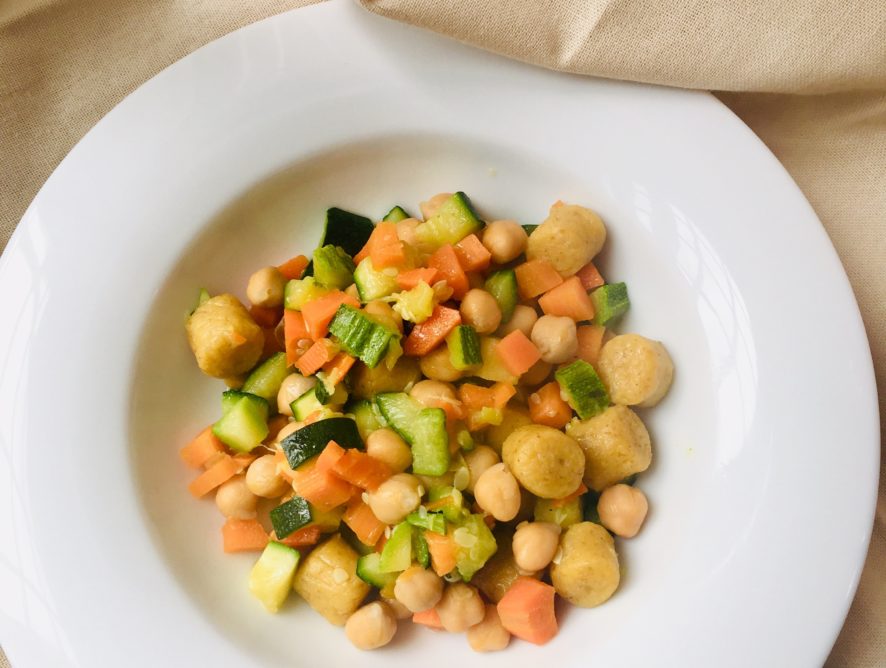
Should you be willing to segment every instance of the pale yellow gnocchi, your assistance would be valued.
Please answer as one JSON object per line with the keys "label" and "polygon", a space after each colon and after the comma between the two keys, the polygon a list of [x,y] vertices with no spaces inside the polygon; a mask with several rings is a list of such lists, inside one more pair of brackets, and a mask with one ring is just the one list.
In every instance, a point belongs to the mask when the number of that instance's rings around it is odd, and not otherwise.
{"label": "pale yellow gnocchi", "polygon": [[666,394],[672,382],[674,367],[668,352],[660,342],[648,339],[638,334],[622,334],[614,337],[603,345],[597,364],[597,369],[601,378],[608,389],[612,402],[619,405],[648,407],[656,405]]}

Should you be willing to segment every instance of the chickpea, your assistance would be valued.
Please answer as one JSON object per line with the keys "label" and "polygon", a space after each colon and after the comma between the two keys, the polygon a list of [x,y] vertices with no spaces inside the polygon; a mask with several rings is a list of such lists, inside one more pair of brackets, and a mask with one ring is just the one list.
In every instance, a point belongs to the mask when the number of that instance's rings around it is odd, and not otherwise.
{"label": "chickpea", "polygon": [[305,426],[303,422],[297,421],[293,421],[285,425],[276,435],[275,440],[277,443],[281,442],[288,436]]}
{"label": "chickpea", "polygon": [[574,321],[570,317],[545,315],[538,319],[533,327],[530,338],[539,350],[543,361],[552,364],[558,364],[569,361],[576,356],[578,349],[577,329]]}
{"label": "chickpea", "polygon": [[414,613],[425,611],[437,605],[443,594],[443,580],[431,570],[427,570],[419,566],[410,566],[397,577],[394,588],[394,598]]}
{"label": "chickpea", "polygon": [[413,217],[396,222],[396,229],[398,238],[405,243],[415,246],[417,244],[416,229],[421,222]]}
{"label": "chickpea", "polygon": [[520,569],[527,572],[533,572],[541,570],[549,565],[557,551],[561,529],[559,525],[545,522],[532,522],[519,525],[512,539],[512,549],[515,562]]}
{"label": "chickpea", "polygon": [[435,609],[444,628],[450,632],[462,632],[479,623],[485,618],[485,606],[479,594],[475,588],[464,583],[455,583],[447,586],[444,591],[442,596]]}
{"label": "chickpea", "polygon": [[604,490],[600,496],[597,507],[601,522],[605,527],[620,537],[629,538],[636,536],[644,521],[648,511],[648,502],[644,493],[640,490],[625,484],[616,484]]}
{"label": "chickpea", "polygon": [[251,519],[256,517],[257,498],[254,493],[250,491],[245,481],[245,476],[239,475],[222,484],[218,489],[215,497],[216,505],[225,517],[236,519]]}
{"label": "chickpea", "polygon": [[410,391],[410,396],[426,407],[439,407],[440,403],[454,404],[458,402],[454,389],[450,384],[435,380],[424,380],[415,384]]}
{"label": "chickpea", "polygon": [[411,619],[413,615],[413,612],[395,598],[384,598],[384,602],[390,607],[397,620]]}
{"label": "chickpea", "polygon": [[403,329],[403,321],[401,316],[388,304],[377,300],[369,302],[364,306],[364,310],[367,314],[371,315],[383,324],[402,333]]}
{"label": "chickpea", "polygon": [[515,517],[519,511],[521,503],[521,496],[519,483],[503,463],[498,463],[487,469],[478,479],[474,487],[475,500],[482,509],[492,515],[497,521],[509,521]]}
{"label": "chickpea", "polygon": [[442,345],[420,359],[420,368],[422,373],[428,378],[441,381],[450,382],[457,380],[462,377],[462,371],[455,369],[451,362],[448,346]]}
{"label": "chickpea", "polygon": [[487,291],[480,289],[472,289],[467,292],[460,305],[460,312],[464,323],[473,326],[479,334],[488,334],[493,332],[500,326],[502,315],[501,310],[495,298]]}
{"label": "chickpea", "polygon": [[521,331],[525,336],[530,337],[533,327],[538,319],[538,315],[535,309],[529,306],[520,304],[515,306],[511,319],[507,322],[501,325],[496,333],[498,336],[503,337],[517,330]]}
{"label": "chickpea", "polygon": [[542,384],[550,376],[553,366],[543,360],[539,360],[519,378],[519,384],[529,386],[536,386]]}
{"label": "chickpea", "polygon": [[251,463],[246,473],[245,480],[246,486],[251,493],[257,496],[267,498],[277,498],[290,488],[289,483],[277,474],[277,465],[274,455],[268,454],[260,457]]}
{"label": "chickpea", "polygon": [[384,482],[373,492],[368,493],[368,504],[375,515],[381,522],[388,524],[395,524],[401,522],[411,512],[415,511],[421,503],[420,482],[415,476],[405,473],[398,473]]}
{"label": "chickpea", "polygon": [[510,640],[510,633],[504,628],[495,605],[487,604],[483,621],[469,628],[466,633],[469,644],[474,651],[481,652],[497,651],[506,648]]}
{"label": "chickpea", "polygon": [[381,601],[375,601],[360,608],[349,617],[345,625],[345,634],[352,644],[359,649],[368,650],[379,648],[389,643],[397,631],[397,620],[391,608],[385,603]]}
{"label": "chickpea", "polygon": [[525,251],[527,245],[528,237],[525,231],[519,224],[512,220],[498,220],[488,224],[483,233],[482,240],[483,244],[491,254],[493,262],[497,264],[504,264],[516,258]]}
{"label": "chickpea", "polygon": [[276,307],[283,304],[285,286],[287,281],[276,267],[270,266],[259,270],[250,276],[247,287],[247,297],[252,304],[262,307]]}
{"label": "chickpea", "polygon": [[401,473],[410,467],[412,463],[412,456],[411,449],[397,433],[387,428],[381,428],[371,432],[366,440],[366,453],[373,457],[385,463],[396,473]]}
{"label": "chickpea", "polygon": [[500,461],[498,453],[489,446],[480,445],[464,455],[464,458],[469,470],[470,476],[469,482],[466,489],[471,493],[474,493],[476,484],[482,474]]}
{"label": "chickpea", "polygon": [[443,192],[435,195],[428,200],[420,203],[420,210],[424,220],[427,220],[435,215],[445,201],[452,197],[452,193],[447,193]]}
{"label": "chickpea", "polygon": [[285,378],[282,383],[277,395],[277,400],[278,412],[283,415],[292,416],[293,414],[290,405],[293,401],[315,386],[316,382],[316,378],[308,378],[297,373],[292,373]]}

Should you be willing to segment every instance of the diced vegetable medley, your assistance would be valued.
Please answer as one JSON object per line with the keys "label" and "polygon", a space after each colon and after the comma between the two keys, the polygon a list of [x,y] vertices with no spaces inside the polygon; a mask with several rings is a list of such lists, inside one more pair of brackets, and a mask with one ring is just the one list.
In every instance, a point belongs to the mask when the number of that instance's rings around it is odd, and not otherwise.
{"label": "diced vegetable medley", "polygon": [[614,595],[620,576],[615,540],[636,536],[647,514],[647,500],[634,481],[652,462],[651,438],[632,406],[654,406],[667,394],[674,367],[663,344],[637,334],[613,332],[629,304],[626,284],[606,281],[593,262],[607,238],[601,217],[585,207],[556,202],[541,224],[522,226],[513,220],[482,221],[464,192],[440,194],[421,204],[421,219],[396,206],[379,222],[335,208],[329,210],[324,238],[310,259],[302,255],[255,272],[246,285],[248,309],[232,294],[211,295],[203,289],[185,328],[200,370],[225,382],[219,418],[180,451],[185,464],[201,471],[188,488],[196,498],[212,494],[226,521],[221,529],[224,551],[261,553],[244,584],[269,612],[278,612],[294,591],[363,650],[386,646],[404,621],[466,635],[471,648],[480,652],[504,649],[512,637],[544,645],[559,632],[554,603],[557,595],[581,607],[595,607]]}

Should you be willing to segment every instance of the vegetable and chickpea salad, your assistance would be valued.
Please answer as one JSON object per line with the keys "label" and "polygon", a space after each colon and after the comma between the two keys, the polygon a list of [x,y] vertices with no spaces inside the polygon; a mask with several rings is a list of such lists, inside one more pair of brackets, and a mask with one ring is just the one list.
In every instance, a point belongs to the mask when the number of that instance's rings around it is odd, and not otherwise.
{"label": "vegetable and chickpea salad", "polygon": [[212,493],[226,521],[221,531],[225,552],[261,551],[248,579],[249,589],[270,612],[278,611],[293,590],[363,650],[387,645],[402,620],[466,635],[474,651],[503,650],[513,636],[542,645],[556,635],[555,595],[585,608],[606,602],[619,585],[619,564],[613,537],[630,538],[638,533],[647,513],[647,498],[633,483],[653,458],[649,434],[632,407],[657,405],[670,387],[674,365],[662,344],[633,333],[615,335],[610,328],[629,307],[626,284],[605,282],[592,261],[607,239],[602,219],[588,208],[556,202],[542,224],[522,226],[511,220],[482,221],[463,192],[438,194],[420,205],[422,219],[412,218],[398,205],[379,222],[330,208],[324,238],[310,261],[304,255],[257,271],[248,281],[249,310],[230,293],[212,297],[204,290],[187,323],[188,338],[202,372],[225,380],[220,417],[180,451],[185,463],[204,470],[188,487],[196,498]]}

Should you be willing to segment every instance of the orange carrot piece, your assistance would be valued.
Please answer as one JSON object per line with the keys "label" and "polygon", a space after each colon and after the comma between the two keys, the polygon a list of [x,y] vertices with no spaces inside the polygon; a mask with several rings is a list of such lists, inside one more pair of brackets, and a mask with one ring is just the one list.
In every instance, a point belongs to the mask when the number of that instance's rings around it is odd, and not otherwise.
{"label": "orange carrot piece", "polygon": [[293,548],[304,548],[316,544],[322,534],[322,528],[317,525],[309,525],[299,529],[282,539],[277,538],[274,532],[271,533],[270,539]]}
{"label": "orange carrot piece", "polygon": [[298,255],[278,266],[278,269],[283,276],[288,280],[296,280],[301,278],[309,262],[308,258],[303,255]]}
{"label": "orange carrot piece", "polygon": [[488,268],[491,262],[491,254],[486,248],[475,234],[470,234],[454,245],[454,249],[460,263],[465,272],[478,271],[483,271]]}
{"label": "orange carrot piece", "polygon": [[326,378],[332,385],[336,385],[342,381],[355,362],[356,358],[344,352],[340,352],[323,366],[323,371],[327,374]]}
{"label": "orange carrot piece", "polygon": [[593,262],[590,262],[579,270],[575,275],[581,282],[584,288],[589,291],[597,287],[602,286],[605,282],[603,278],[596,267]]}
{"label": "orange carrot piece", "polygon": [[430,267],[423,267],[402,272],[398,274],[396,279],[399,287],[403,290],[408,290],[417,286],[420,282],[424,282],[430,286],[437,280],[439,272],[436,268]]}
{"label": "orange carrot piece", "polygon": [[376,518],[370,507],[362,501],[361,496],[357,495],[351,499],[343,516],[342,520],[355,534],[362,543],[373,547],[384,533],[386,525]]}
{"label": "orange carrot piece", "polygon": [[606,327],[598,325],[582,325],[577,328],[578,348],[578,357],[583,360],[593,365],[597,363],[602,346]]}
{"label": "orange carrot piece", "polygon": [[433,570],[441,577],[449,573],[455,568],[457,551],[455,542],[451,535],[442,535],[429,531],[425,531],[424,536],[428,545]]}
{"label": "orange carrot piece", "polygon": [[574,492],[567,496],[559,499],[552,500],[550,505],[554,508],[560,508],[568,504],[587,492],[588,492],[587,486],[582,482]]}
{"label": "orange carrot piece", "polygon": [[228,455],[224,455],[214,464],[195,479],[188,486],[188,490],[194,497],[199,498],[216,488],[231,478],[242,470],[242,466],[232,457]]}
{"label": "orange carrot piece", "polygon": [[516,579],[498,604],[497,609],[503,626],[515,636],[538,645],[545,644],[557,634],[558,628],[554,607],[554,599],[555,591],[553,587],[538,580],[522,575]]}
{"label": "orange carrot piece", "polygon": [[262,443],[267,445],[272,443],[276,440],[276,436],[281,429],[289,423],[289,418],[284,415],[275,415],[268,420],[268,435]]}
{"label": "orange carrot piece", "polygon": [[533,342],[520,330],[514,330],[499,341],[496,352],[506,369],[511,373],[518,376],[526,372],[537,362],[542,358],[540,352]]}
{"label": "orange carrot piece", "polygon": [[190,468],[199,468],[216,454],[225,452],[225,446],[212,432],[212,424],[203,430],[189,443],[180,450],[180,457]]}
{"label": "orange carrot piece", "polygon": [[415,356],[422,356],[428,353],[439,345],[457,325],[461,324],[461,317],[458,310],[437,304],[428,319],[414,327],[404,342],[404,351],[406,355]]}
{"label": "orange carrot piece", "polygon": [[303,351],[299,347],[299,343],[306,340],[310,340],[310,336],[305,323],[304,318],[301,312],[287,309],[284,309],[284,334],[285,348],[287,356],[287,363],[291,366],[296,364]]}
{"label": "orange carrot piece", "polygon": [[377,270],[385,268],[402,266],[406,258],[404,251],[404,247],[397,234],[396,223],[380,222],[375,228],[372,234],[374,238],[369,253],[373,268]]}
{"label": "orange carrot piece", "polygon": [[466,410],[477,410],[484,407],[503,408],[511,398],[516,394],[516,390],[512,385],[505,383],[498,383],[488,388],[469,383],[465,383],[459,387],[459,397]]}
{"label": "orange carrot piece", "polygon": [[337,290],[304,304],[301,310],[307,330],[312,339],[319,340],[326,336],[329,324],[340,306],[345,303],[358,309],[360,303],[353,297],[343,292]]}
{"label": "orange carrot piece", "polygon": [[563,279],[550,263],[542,260],[533,260],[520,265],[515,268],[515,274],[518,286],[518,291],[523,299],[531,299],[538,296],[562,283]]}
{"label": "orange carrot piece", "polygon": [[424,611],[413,614],[412,621],[417,624],[423,625],[434,630],[444,630],[438,614],[435,608],[432,607]]}
{"label": "orange carrot piece", "polygon": [[392,469],[383,462],[365,453],[349,448],[334,464],[330,471],[343,480],[365,490],[374,491],[383,482],[393,475]]}
{"label": "orange carrot piece", "polygon": [[294,470],[290,466],[283,451],[281,450],[275,450],[274,455],[277,470],[277,474],[286,479],[291,483],[295,474]]}
{"label": "orange carrot piece", "polygon": [[225,553],[248,551],[262,551],[268,543],[268,534],[259,522],[254,519],[244,520],[229,518],[222,527],[223,549]]}
{"label": "orange carrot piece", "polygon": [[326,339],[320,339],[313,344],[297,361],[295,365],[303,375],[308,376],[314,374],[333,358],[336,353],[334,344],[330,341]]}
{"label": "orange carrot piece", "polygon": [[528,403],[530,418],[534,423],[560,429],[564,427],[573,418],[573,411],[567,402],[563,400],[560,394],[560,385],[555,380],[541,387],[529,397]]}
{"label": "orange carrot piece", "polygon": [[264,328],[273,328],[278,324],[283,315],[283,311],[282,307],[271,308],[252,305],[249,310],[250,314],[255,322],[260,326]]}
{"label": "orange carrot piece", "polygon": [[293,472],[292,485],[297,494],[316,506],[323,511],[328,511],[348,502],[355,492],[355,487],[335,475],[328,469],[317,469],[317,458],[313,458],[300,466]]}
{"label": "orange carrot piece", "polygon": [[344,456],[346,450],[340,446],[334,441],[330,440],[324,449],[317,458],[316,464],[318,471],[330,471],[335,464]]}
{"label": "orange carrot piece", "polygon": [[538,302],[544,313],[548,315],[569,317],[577,322],[593,319],[595,312],[593,303],[579,278],[572,276],[559,285],[553,288],[540,297]]}
{"label": "orange carrot piece", "polygon": [[258,454],[245,453],[241,453],[233,456],[232,458],[239,467],[238,473],[239,473],[246,469],[257,458]]}
{"label": "orange carrot piece", "polygon": [[435,268],[438,270],[441,276],[449,285],[453,291],[453,296],[457,299],[462,299],[469,289],[469,281],[467,276],[459,261],[453,246],[449,245],[444,245],[437,250],[427,261],[427,266]]}
{"label": "orange carrot piece", "polygon": [[393,226],[395,233],[395,238],[400,239],[396,235],[396,223],[386,223],[382,222],[375,226],[366,243],[362,249],[354,257],[354,261],[357,265],[364,259],[371,256],[371,253],[375,246],[390,242],[391,239],[388,226]]}

